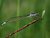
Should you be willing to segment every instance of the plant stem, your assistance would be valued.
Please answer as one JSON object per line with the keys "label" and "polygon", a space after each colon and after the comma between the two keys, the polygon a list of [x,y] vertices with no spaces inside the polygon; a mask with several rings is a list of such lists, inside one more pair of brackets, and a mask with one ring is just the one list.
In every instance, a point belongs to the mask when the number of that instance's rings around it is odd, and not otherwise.
{"label": "plant stem", "polygon": [[8,38],[18,32],[19,32],[32,24],[37,22],[40,18],[39,17],[36,21],[36,19],[31,22],[27,24],[21,28],[20,28],[14,32],[8,35],[6,38]]}

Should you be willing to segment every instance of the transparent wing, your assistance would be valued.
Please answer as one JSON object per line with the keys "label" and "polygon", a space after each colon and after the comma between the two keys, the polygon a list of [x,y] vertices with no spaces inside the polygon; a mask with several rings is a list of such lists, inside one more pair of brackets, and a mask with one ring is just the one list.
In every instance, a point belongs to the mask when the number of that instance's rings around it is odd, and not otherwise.
{"label": "transparent wing", "polygon": [[3,22],[1,25],[3,25],[9,22],[17,21],[23,19],[27,19],[25,18],[30,19],[36,18],[40,15],[37,13],[31,13],[29,14],[25,15],[27,16],[22,16],[12,17]]}

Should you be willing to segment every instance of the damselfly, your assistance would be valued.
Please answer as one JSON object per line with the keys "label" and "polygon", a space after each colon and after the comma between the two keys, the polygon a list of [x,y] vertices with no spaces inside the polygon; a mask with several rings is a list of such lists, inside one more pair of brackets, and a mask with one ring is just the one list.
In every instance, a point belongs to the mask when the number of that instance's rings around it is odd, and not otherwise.
{"label": "damselfly", "polygon": [[29,23],[20,28],[12,33],[11,33],[7,36],[5,37],[8,38],[14,34],[24,29],[30,25],[36,22],[41,18],[38,13],[31,13],[29,14],[28,14],[24,16],[19,16],[10,18],[5,21],[0,25],[4,26],[3,25],[8,23],[11,22],[23,19],[28,18],[35,19],[33,20]]}

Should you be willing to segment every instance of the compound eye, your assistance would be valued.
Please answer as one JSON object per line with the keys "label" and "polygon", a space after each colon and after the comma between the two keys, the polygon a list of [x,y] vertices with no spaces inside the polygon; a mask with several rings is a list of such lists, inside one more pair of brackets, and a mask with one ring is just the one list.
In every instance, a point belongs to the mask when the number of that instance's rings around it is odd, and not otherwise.
{"label": "compound eye", "polygon": [[40,15],[37,13],[31,13],[27,16],[31,17],[35,17]]}
{"label": "compound eye", "polygon": [[34,13],[31,13],[30,16],[36,16],[38,14]]}

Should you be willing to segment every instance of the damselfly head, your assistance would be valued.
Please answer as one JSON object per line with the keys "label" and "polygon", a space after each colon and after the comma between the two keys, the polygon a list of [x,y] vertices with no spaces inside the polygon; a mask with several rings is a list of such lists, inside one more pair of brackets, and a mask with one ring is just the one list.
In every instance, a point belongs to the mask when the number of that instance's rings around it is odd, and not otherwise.
{"label": "damselfly head", "polygon": [[39,15],[38,13],[31,13],[27,16],[30,17],[35,17]]}

